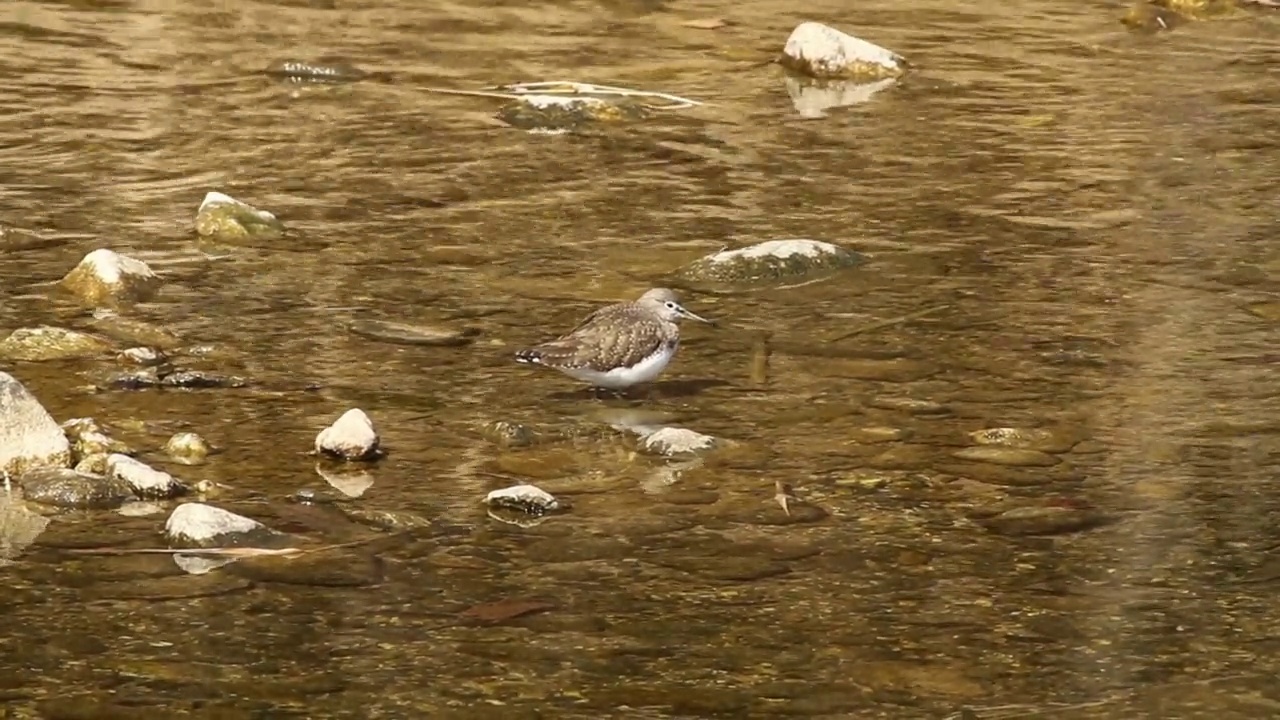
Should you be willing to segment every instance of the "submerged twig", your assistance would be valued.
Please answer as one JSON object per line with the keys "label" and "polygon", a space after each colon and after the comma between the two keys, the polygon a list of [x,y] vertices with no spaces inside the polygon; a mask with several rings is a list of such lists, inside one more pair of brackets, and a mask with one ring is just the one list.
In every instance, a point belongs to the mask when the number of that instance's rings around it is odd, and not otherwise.
{"label": "submerged twig", "polygon": [[905,315],[873,323],[860,327],[841,335],[826,340],[827,343],[833,343],[859,335],[864,334],[907,322],[950,308],[950,303],[927,308]]}

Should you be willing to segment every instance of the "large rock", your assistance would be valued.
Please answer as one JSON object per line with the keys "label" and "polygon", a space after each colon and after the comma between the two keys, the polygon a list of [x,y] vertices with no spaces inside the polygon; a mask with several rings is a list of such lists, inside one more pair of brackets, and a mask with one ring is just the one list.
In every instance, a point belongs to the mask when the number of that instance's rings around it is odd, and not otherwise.
{"label": "large rock", "polygon": [[796,27],[787,40],[780,61],[786,67],[802,74],[821,79],[841,78],[865,80],[874,80],[901,75],[906,67],[906,59],[891,51],[817,22],[804,22]]}
{"label": "large rock", "polygon": [[17,379],[7,373],[0,372],[0,473],[16,477],[36,467],[67,467],[71,461],[71,450],[69,442],[59,425]]}
{"label": "large rock", "polygon": [[76,267],[59,282],[62,286],[90,305],[110,305],[130,301],[142,301],[151,298],[161,285],[161,280],[145,262],[120,254],[108,249],[98,249],[87,254]]}
{"label": "large rock", "polygon": [[319,433],[315,441],[315,452],[347,460],[359,460],[375,458],[379,453],[379,438],[370,419],[362,410],[354,408],[346,412],[330,426]]}
{"label": "large rock", "polygon": [[645,436],[641,441],[641,447],[646,451],[666,456],[686,455],[695,453],[713,448],[716,444],[716,438],[686,428],[674,427],[664,427]]}
{"label": "large rock", "polygon": [[242,240],[253,237],[273,237],[281,235],[285,226],[270,212],[259,209],[219,192],[208,192],[198,210],[195,222],[197,233],[202,237],[215,240],[226,241]]}
{"label": "large rock", "polygon": [[61,426],[72,447],[73,453],[72,463],[78,463],[90,456],[116,453],[132,455],[133,451],[124,443],[111,437],[93,418],[76,418],[65,422]]}
{"label": "large rock", "polygon": [[258,521],[203,503],[187,502],[175,508],[166,522],[165,532],[172,546],[183,547],[219,547],[264,544],[269,545],[285,536],[268,528]]}
{"label": "large rock", "polygon": [[111,350],[112,346],[107,340],[90,334],[68,329],[50,326],[40,326],[31,328],[20,328],[14,331],[4,340],[0,342],[0,359],[25,362],[33,362],[91,357],[99,355]]}
{"label": "large rock", "polygon": [[117,478],[87,473],[65,468],[36,468],[22,475],[19,480],[26,498],[31,501],[58,507],[78,509],[114,509],[135,498],[133,490],[126,482]]}
{"label": "large rock", "polygon": [[861,254],[833,244],[809,239],[786,239],[767,241],[739,249],[722,251],[697,260],[677,273],[683,279],[698,282],[732,283],[798,279],[804,276],[859,264],[864,259]]}

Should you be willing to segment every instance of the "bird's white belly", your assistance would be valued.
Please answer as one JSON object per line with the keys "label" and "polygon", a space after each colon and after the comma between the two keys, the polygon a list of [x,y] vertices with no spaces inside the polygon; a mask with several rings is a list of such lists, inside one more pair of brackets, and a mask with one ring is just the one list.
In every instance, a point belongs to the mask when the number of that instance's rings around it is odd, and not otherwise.
{"label": "bird's white belly", "polygon": [[586,368],[564,369],[563,372],[576,379],[599,387],[616,390],[653,381],[663,372],[676,353],[677,347],[664,345],[657,351],[631,367],[614,368],[604,373]]}

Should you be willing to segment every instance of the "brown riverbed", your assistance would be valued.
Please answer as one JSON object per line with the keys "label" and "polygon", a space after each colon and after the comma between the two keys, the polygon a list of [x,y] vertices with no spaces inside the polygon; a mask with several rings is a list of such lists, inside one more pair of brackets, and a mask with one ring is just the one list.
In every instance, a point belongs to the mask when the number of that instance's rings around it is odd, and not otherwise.
{"label": "brown riverbed", "polygon": [[[1124,30],[1119,3],[898,1],[744,2],[230,2],[13,0],[0,7],[5,91],[0,97],[0,331],[41,324],[87,325],[85,312],[50,296],[50,285],[90,250],[106,246],[146,260],[168,280],[162,294],[130,314],[219,351],[210,365],[251,379],[247,389],[90,392],[111,361],[9,364],[58,420],[93,415],[159,467],[230,488],[218,503],[324,544],[369,534],[286,499],[302,488],[334,496],[308,455],[315,433],[351,406],[370,413],[389,452],[355,506],[428,518],[433,528],[330,553],[328,571],[297,578],[243,564],[189,577],[164,556],[75,556],[73,547],[163,547],[163,515],[67,512],[0,572],[0,696],[7,717],[28,718],[1136,718],[1257,718],[1277,715],[1280,470],[1280,250],[1276,236],[1278,16],[1250,12],[1149,37]],[[681,265],[721,246],[807,236],[865,250],[872,262],[821,283],[685,298],[723,328],[690,327],[679,357],[649,400],[597,402],[563,376],[511,363],[513,349],[565,328],[597,304],[635,295]],[[770,57],[801,19],[825,21],[905,54],[917,69],[867,104],[801,120]],[[535,79],[571,79],[665,90],[714,105],[564,136],[531,135],[493,122],[494,101],[423,92]],[[682,424],[741,444],[677,474],[598,421],[600,410],[665,412]],[[219,190],[276,212],[293,231],[286,239],[212,247],[194,238],[191,219],[206,190]],[[973,430],[1040,427],[1065,440],[1050,465],[1000,465],[955,457]],[[532,481],[573,502],[572,510],[528,529],[495,522],[479,504],[485,492],[515,480]],[[257,73],[275,60],[339,55],[391,79],[321,87],[284,84]],[[476,327],[476,341],[464,347],[393,346],[346,332],[353,319]],[[196,430],[224,451],[198,467],[168,466],[157,449],[177,430]],[[498,420],[577,437],[506,448],[484,430]],[[768,383],[752,383],[750,330],[773,334]],[[837,340],[854,330],[936,307],[938,311]],[[775,503],[775,482],[793,486],[790,516]],[[733,23],[715,31],[681,25],[717,16]],[[1083,529],[1033,524],[1059,513]]]}

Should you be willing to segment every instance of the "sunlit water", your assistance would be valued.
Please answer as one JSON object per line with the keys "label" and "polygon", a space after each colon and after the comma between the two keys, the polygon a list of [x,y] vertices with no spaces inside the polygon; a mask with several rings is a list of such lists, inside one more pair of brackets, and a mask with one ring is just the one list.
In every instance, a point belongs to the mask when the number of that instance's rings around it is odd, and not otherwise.
{"label": "sunlit water", "polygon": [[[27,553],[0,571],[0,694],[11,717],[407,718],[940,717],[1269,717],[1277,714],[1280,432],[1277,207],[1277,17],[1252,12],[1151,37],[1126,32],[1112,3],[816,2],[658,3],[178,2],[7,2],[0,9],[4,93],[0,95],[0,221],[26,240],[0,239],[0,329],[89,321],[49,287],[88,251],[105,246],[145,259],[168,280],[159,298],[132,312],[222,353],[221,368],[253,380],[245,390],[89,392],[109,361],[8,366],[59,420],[91,414],[179,477],[229,485],[219,504],[320,541],[342,540],[341,523],[286,501],[300,488],[332,493],[308,456],[315,433],[351,406],[371,414],[388,450],[359,506],[431,518],[434,530],[334,553],[328,586],[280,583],[235,566],[188,577],[166,556],[79,556],[69,547],[163,547],[162,516],[63,513]],[[564,330],[597,304],[631,297],[707,251],[780,237],[814,237],[867,251],[866,266],[810,286],[685,298],[722,329],[690,328],[677,360],[649,399],[599,402],[557,373],[512,364],[512,350]],[[917,70],[867,104],[801,120],[770,57],[801,19],[826,21],[907,55]],[[570,79],[662,89],[713,105],[568,136],[530,135],[493,122],[494,100],[426,93],[532,79]],[[741,446],[678,475],[597,420],[602,408],[655,410]],[[214,188],[277,212],[294,232],[284,240],[211,248],[190,226],[199,199]],[[1080,440],[1051,467],[1000,467],[954,459],[972,430],[1045,427]],[[521,479],[573,500],[573,510],[527,530],[486,518],[483,493]],[[479,328],[468,347],[395,346],[352,335],[345,326],[360,317]],[[1082,532],[1024,536],[979,521],[1008,507],[1093,507],[1108,523]],[[257,73],[274,60],[336,55],[391,80],[321,87],[283,84]],[[179,429],[197,430],[225,451],[198,467],[166,466],[158,447]],[[490,626],[458,621],[459,610],[507,598],[542,599],[555,607]],[[485,437],[484,426],[500,419],[581,437],[509,450]],[[752,336],[773,335],[768,384],[750,382]],[[790,483],[801,507],[787,516],[774,500],[776,482]],[[734,23],[714,32],[681,25],[713,16]],[[918,412],[898,399],[935,402],[946,412]],[[929,312],[840,340],[854,329]]]}

